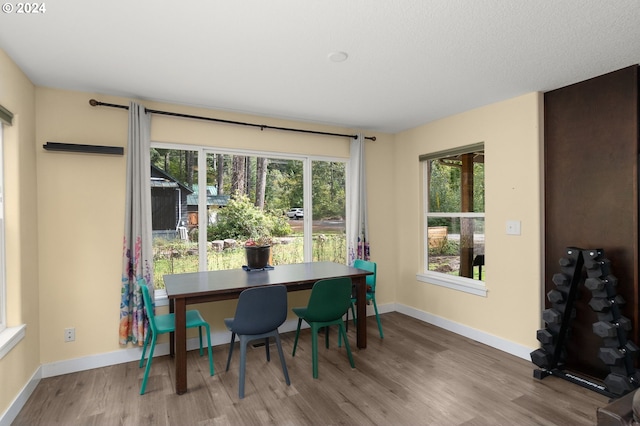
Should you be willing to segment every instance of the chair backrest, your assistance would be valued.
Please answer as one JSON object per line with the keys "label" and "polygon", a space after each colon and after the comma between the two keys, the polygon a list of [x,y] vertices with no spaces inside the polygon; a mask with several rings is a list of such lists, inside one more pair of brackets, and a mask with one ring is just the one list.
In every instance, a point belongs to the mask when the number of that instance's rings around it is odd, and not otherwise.
{"label": "chair backrest", "polygon": [[283,324],[287,316],[287,294],[286,287],[282,285],[272,285],[250,288],[242,291],[239,297],[233,322],[232,331],[238,334],[245,335],[252,335],[265,333],[276,329]]}
{"label": "chair backrest", "polygon": [[351,305],[351,300],[352,282],[350,278],[343,277],[317,281],[313,286],[306,312],[305,319],[309,321],[331,321],[342,317],[347,311]]}
{"label": "chair backrest", "polygon": [[151,329],[155,332],[156,328],[155,320],[155,316],[153,306],[151,299],[146,281],[143,279],[139,279],[138,283],[141,289],[144,304],[146,313],[149,320],[149,325]]}
{"label": "chair backrest", "polygon": [[355,259],[353,266],[356,268],[366,270],[374,273],[371,275],[366,275],[366,284],[371,288],[370,292],[375,292],[376,285],[377,265],[375,262],[359,259]]}

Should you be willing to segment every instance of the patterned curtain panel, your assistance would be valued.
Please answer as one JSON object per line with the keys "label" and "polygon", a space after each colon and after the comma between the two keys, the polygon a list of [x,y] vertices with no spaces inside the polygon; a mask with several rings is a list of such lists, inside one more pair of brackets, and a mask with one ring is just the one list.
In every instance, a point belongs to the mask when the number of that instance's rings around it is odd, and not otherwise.
{"label": "patterned curtain panel", "polygon": [[[145,320],[143,299],[138,281],[142,277],[148,284],[153,282],[153,259],[151,231],[150,160],[150,115],[146,113],[144,106],[131,102],[129,108],[129,121],[127,159],[125,230],[123,241],[123,262],[122,267],[119,339],[121,345],[125,345],[130,342],[141,346],[144,341],[145,329],[148,325]],[[149,291],[152,296],[154,291]]]}
{"label": "patterned curtain panel", "polygon": [[370,256],[368,233],[367,210],[366,181],[366,166],[364,157],[365,139],[364,134],[358,134],[358,138],[351,140],[350,151],[350,158],[348,166],[349,186],[350,195],[347,226],[348,260],[349,265],[352,265],[355,259],[369,260]]}

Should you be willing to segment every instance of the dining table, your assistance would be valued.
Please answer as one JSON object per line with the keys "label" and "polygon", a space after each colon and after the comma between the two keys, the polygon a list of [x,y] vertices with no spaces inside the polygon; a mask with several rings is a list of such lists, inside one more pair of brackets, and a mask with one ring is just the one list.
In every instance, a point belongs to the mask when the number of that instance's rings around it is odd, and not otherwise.
{"label": "dining table", "polygon": [[[164,275],[164,281],[169,303],[170,312],[175,314],[175,332],[170,334],[170,353],[175,359],[176,394],[187,393],[186,332],[186,305],[233,299],[237,299],[242,291],[252,287],[272,285],[285,285],[288,291],[310,290],[318,280],[343,277],[350,278],[355,289],[356,300],[366,302],[366,276],[372,274],[372,272],[333,262],[306,262],[293,264],[279,265],[258,270],[244,268],[171,274]],[[362,349],[367,347],[366,320],[356,322],[357,348]],[[356,303],[357,318],[366,318],[366,303]]]}

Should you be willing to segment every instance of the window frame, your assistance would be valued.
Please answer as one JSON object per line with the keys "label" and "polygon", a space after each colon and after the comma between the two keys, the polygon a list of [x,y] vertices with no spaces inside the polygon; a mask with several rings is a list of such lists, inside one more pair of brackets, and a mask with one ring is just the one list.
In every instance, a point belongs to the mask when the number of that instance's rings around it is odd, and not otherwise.
{"label": "window frame", "polygon": [[[306,263],[313,259],[313,243],[312,198],[313,192],[312,183],[312,165],[313,161],[336,162],[345,163],[346,172],[345,179],[346,208],[349,209],[349,175],[348,170],[349,158],[315,155],[295,154],[271,151],[252,150],[188,144],[171,143],[151,141],[150,148],[190,151],[196,151],[198,164],[206,164],[207,154],[240,155],[302,161],[303,165],[303,200],[304,208],[303,227],[304,233],[303,242],[304,246],[303,253],[303,258]],[[207,249],[206,244],[199,244],[198,248],[199,258],[199,271],[207,271]],[[167,296],[165,289],[155,289],[155,296],[156,306],[162,306],[168,304]],[[199,208],[198,223],[208,223],[206,208]],[[200,188],[206,188],[206,173],[198,173],[198,184]],[[199,191],[199,205],[206,205],[206,191]],[[206,227],[199,227],[199,241],[206,241]],[[348,250],[344,250],[345,264],[348,258]],[[145,189],[151,192],[150,181]],[[345,225],[348,216],[348,212],[345,218]]]}
{"label": "window frame", "polygon": [[431,217],[445,217],[460,218],[464,217],[473,218],[486,218],[486,212],[437,212],[431,213],[429,210],[430,188],[429,175],[429,161],[435,159],[478,151],[485,151],[484,142],[436,152],[419,156],[421,171],[421,180],[423,201],[422,206],[422,255],[422,270],[415,275],[418,281],[460,291],[471,294],[486,297],[487,289],[484,281],[476,280],[471,278],[456,276],[429,270],[428,239],[428,219]]}
{"label": "window frame", "polygon": [[9,327],[7,321],[7,314],[8,304],[7,296],[6,263],[5,259],[6,251],[5,227],[4,190],[4,129],[3,124],[12,125],[12,120],[13,116],[10,112],[0,105],[0,359],[3,359],[26,335],[26,324]]}

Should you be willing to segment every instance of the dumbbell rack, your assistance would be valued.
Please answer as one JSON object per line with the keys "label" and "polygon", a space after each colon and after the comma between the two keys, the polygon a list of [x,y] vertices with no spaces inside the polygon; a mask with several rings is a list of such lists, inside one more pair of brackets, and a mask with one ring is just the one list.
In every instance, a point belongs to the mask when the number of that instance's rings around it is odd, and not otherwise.
{"label": "dumbbell rack", "polygon": [[[551,375],[564,379],[612,398],[617,398],[640,386],[640,373],[635,370],[634,365],[639,349],[633,342],[627,339],[627,335],[631,328],[631,322],[621,314],[620,306],[624,304],[622,297],[616,294],[617,279],[610,272],[610,261],[604,258],[603,249],[585,250],[570,246],[566,251],[566,256],[559,260],[561,272],[554,275],[552,279],[557,287],[546,294],[553,307],[543,310],[542,316],[547,328],[537,331],[537,338],[543,346],[530,353],[531,361],[541,369],[536,369],[533,374],[536,379],[543,379]],[[588,273],[584,285],[593,293],[589,306],[598,313],[598,322],[593,324],[593,332],[603,338],[604,347],[600,349],[599,357],[612,371],[604,380],[604,385],[587,378],[565,371],[566,350],[571,324],[577,314],[574,305],[582,279],[583,265]]]}

